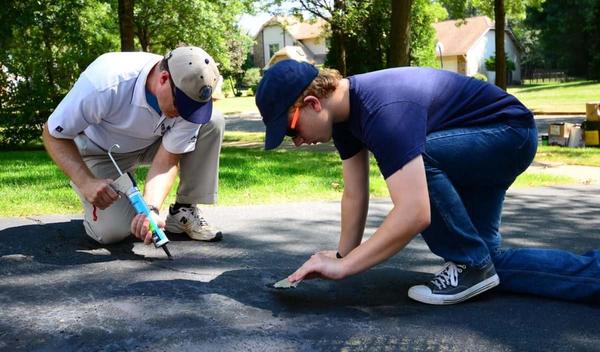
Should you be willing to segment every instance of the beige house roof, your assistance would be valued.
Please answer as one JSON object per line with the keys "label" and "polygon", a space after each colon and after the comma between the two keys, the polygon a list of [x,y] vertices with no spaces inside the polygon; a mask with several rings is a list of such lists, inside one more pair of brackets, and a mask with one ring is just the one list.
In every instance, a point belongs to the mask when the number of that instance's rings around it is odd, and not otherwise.
{"label": "beige house roof", "polygon": [[327,22],[322,19],[319,19],[302,22],[297,18],[292,16],[274,16],[265,23],[257,33],[257,35],[266,27],[273,25],[279,25],[286,29],[289,34],[296,40],[300,40],[316,38],[322,36],[327,25]]}
{"label": "beige house roof", "polygon": [[477,40],[495,26],[493,21],[486,16],[480,16],[458,20],[452,20],[434,23],[433,25],[436,31],[438,40],[443,46],[443,56],[465,55],[470,48],[474,45]]}

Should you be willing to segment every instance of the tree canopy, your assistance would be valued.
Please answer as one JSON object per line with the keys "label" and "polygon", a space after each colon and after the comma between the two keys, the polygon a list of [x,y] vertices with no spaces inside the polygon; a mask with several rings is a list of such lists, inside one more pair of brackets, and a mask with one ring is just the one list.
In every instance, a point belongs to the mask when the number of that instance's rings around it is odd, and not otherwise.
{"label": "tree canopy", "polygon": [[[9,1],[0,8],[0,48],[0,146],[22,145],[39,138],[42,125],[88,64],[102,53],[121,50],[119,19],[119,0],[56,0],[51,2],[38,0]],[[237,18],[243,13],[253,12],[251,0],[189,0],[184,2],[163,0],[136,0],[134,4],[135,41],[134,50],[146,50],[161,54],[183,42],[202,47],[220,63],[220,70],[226,74],[240,71],[240,56],[244,57],[249,49],[250,39],[243,35],[237,25]],[[232,52],[232,42],[246,52]]]}
{"label": "tree canopy", "polygon": [[[289,9],[293,13],[304,11],[329,22],[332,33],[326,61],[326,65],[340,70],[347,75],[382,69],[389,66],[392,6],[392,0],[304,0],[299,2],[300,6]],[[410,9],[410,25],[409,65],[418,66],[438,66],[435,55],[435,31],[432,24],[447,17],[447,13],[440,3],[429,0],[413,0]],[[282,4],[282,0],[273,0],[268,3]]]}

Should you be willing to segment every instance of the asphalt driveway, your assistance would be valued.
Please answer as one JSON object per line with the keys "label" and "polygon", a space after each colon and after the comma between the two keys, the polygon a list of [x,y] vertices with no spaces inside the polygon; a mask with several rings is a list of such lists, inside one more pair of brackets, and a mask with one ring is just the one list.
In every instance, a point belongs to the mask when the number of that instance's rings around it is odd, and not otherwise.
{"label": "asphalt driveway", "polygon": [[[598,351],[600,344],[600,305],[579,304],[508,293],[494,290],[464,304],[439,307],[412,302],[406,295],[407,288],[429,278],[442,262],[430,253],[420,237],[392,259],[367,272],[339,282],[313,280],[288,291],[271,291],[264,286],[289,274],[316,250],[337,248],[339,204],[330,202],[295,204],[206,208],[207,219],[225,229],[225,240],[219,243],[201,243],[174,236],[169,247],[176,260],[166,261],[163,251],[132,241],[112,246],[100,246],[85,237],[79,216],[58,216],[0,219],[0,351],[115,351],[130,350],[157,351],[398,351]],[[512,190],[507,197],[503,227],[506,246],[556,247],[581,252],[600,247],[600,186]],[[391,207],[388,201],[372,201],[367,234],[371,234]]]}

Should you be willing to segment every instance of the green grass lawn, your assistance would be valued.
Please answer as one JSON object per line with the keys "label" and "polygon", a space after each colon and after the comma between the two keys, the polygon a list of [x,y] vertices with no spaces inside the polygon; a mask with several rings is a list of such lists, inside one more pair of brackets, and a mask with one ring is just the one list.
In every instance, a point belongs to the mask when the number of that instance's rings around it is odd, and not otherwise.
{"label": "green grass lawn", "polygon": [[[286,148],[266,152],[260,147],[263,137],[261,133],[227,132],[221,158],[219,200],[219,205],[232,205],[270,203],[311,200],[337,200],[341,198],[343,183],[341,171],[341,162],[335,151],[318,151],[308,148],[293,150]],[[23,216],[45,214],[59,214],[80,213],[79,201],[69,185],[67,178],[58,169],[43,150],[26,151],[0,152],[0,191],[3,196],[0,199],[0,216]],[[551,147],[540,147],[539,156],[544,160],[562,161],[567,160],[571,163],[600,166],[600,149],[574,149]],[[525,173],[518,178],[513,187],[526,187],[577,183],[573,178]],[[372,197],[388,197],[387,188],[372,157],[370,190]],[[148,167],[141,167],[136,176],[142,186]],[[237,142],[259,143],[253,148],[229,146]],[[174,199],[174,190],[168,197],[169,202]]]}
{"label": "green grass lawn", "polygon": [[570,165],[580,165],[600,167],[600,148],[570,148],[555,146],[539,146],[538,149],[535,160],[540,162],[555,163],[560,163]]}
{"label": "green grass lawn", "polygon": [[600,82],[586,81],[573,81],[561,83],[555,82],[548,83],[528,84],[521,86],[509,87],[508,92],[514,95],[530,109],[536,112],[544,112],[548,113],[555,112],[576,112],[585,113],[586,108],[584,103],[589,102],[600,101]]}
{"label": "green grass lawn", "polygon": [[234,97],[217,100],[214,104],[215,108],[227,115],[233,115],[251,111],[254,112],[259,112],[255,104],[255,99],[252,95],[252,97]]}

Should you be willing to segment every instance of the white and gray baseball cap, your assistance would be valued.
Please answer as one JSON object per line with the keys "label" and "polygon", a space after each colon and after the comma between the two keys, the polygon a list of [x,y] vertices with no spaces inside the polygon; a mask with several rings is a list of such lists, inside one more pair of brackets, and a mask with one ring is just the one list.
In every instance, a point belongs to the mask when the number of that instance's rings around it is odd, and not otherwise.
{"label": "white and gray baseball cap", "polygon": [[203,124],[209,121],[212,113],[212,94],[215,89],[220,75],[216,63],[212,57],[200,48],[192,46],[179,47],[169,52],[165,57],[174,87],[174,91],[175,105],[181,117],[188,121],[199,124]]}

